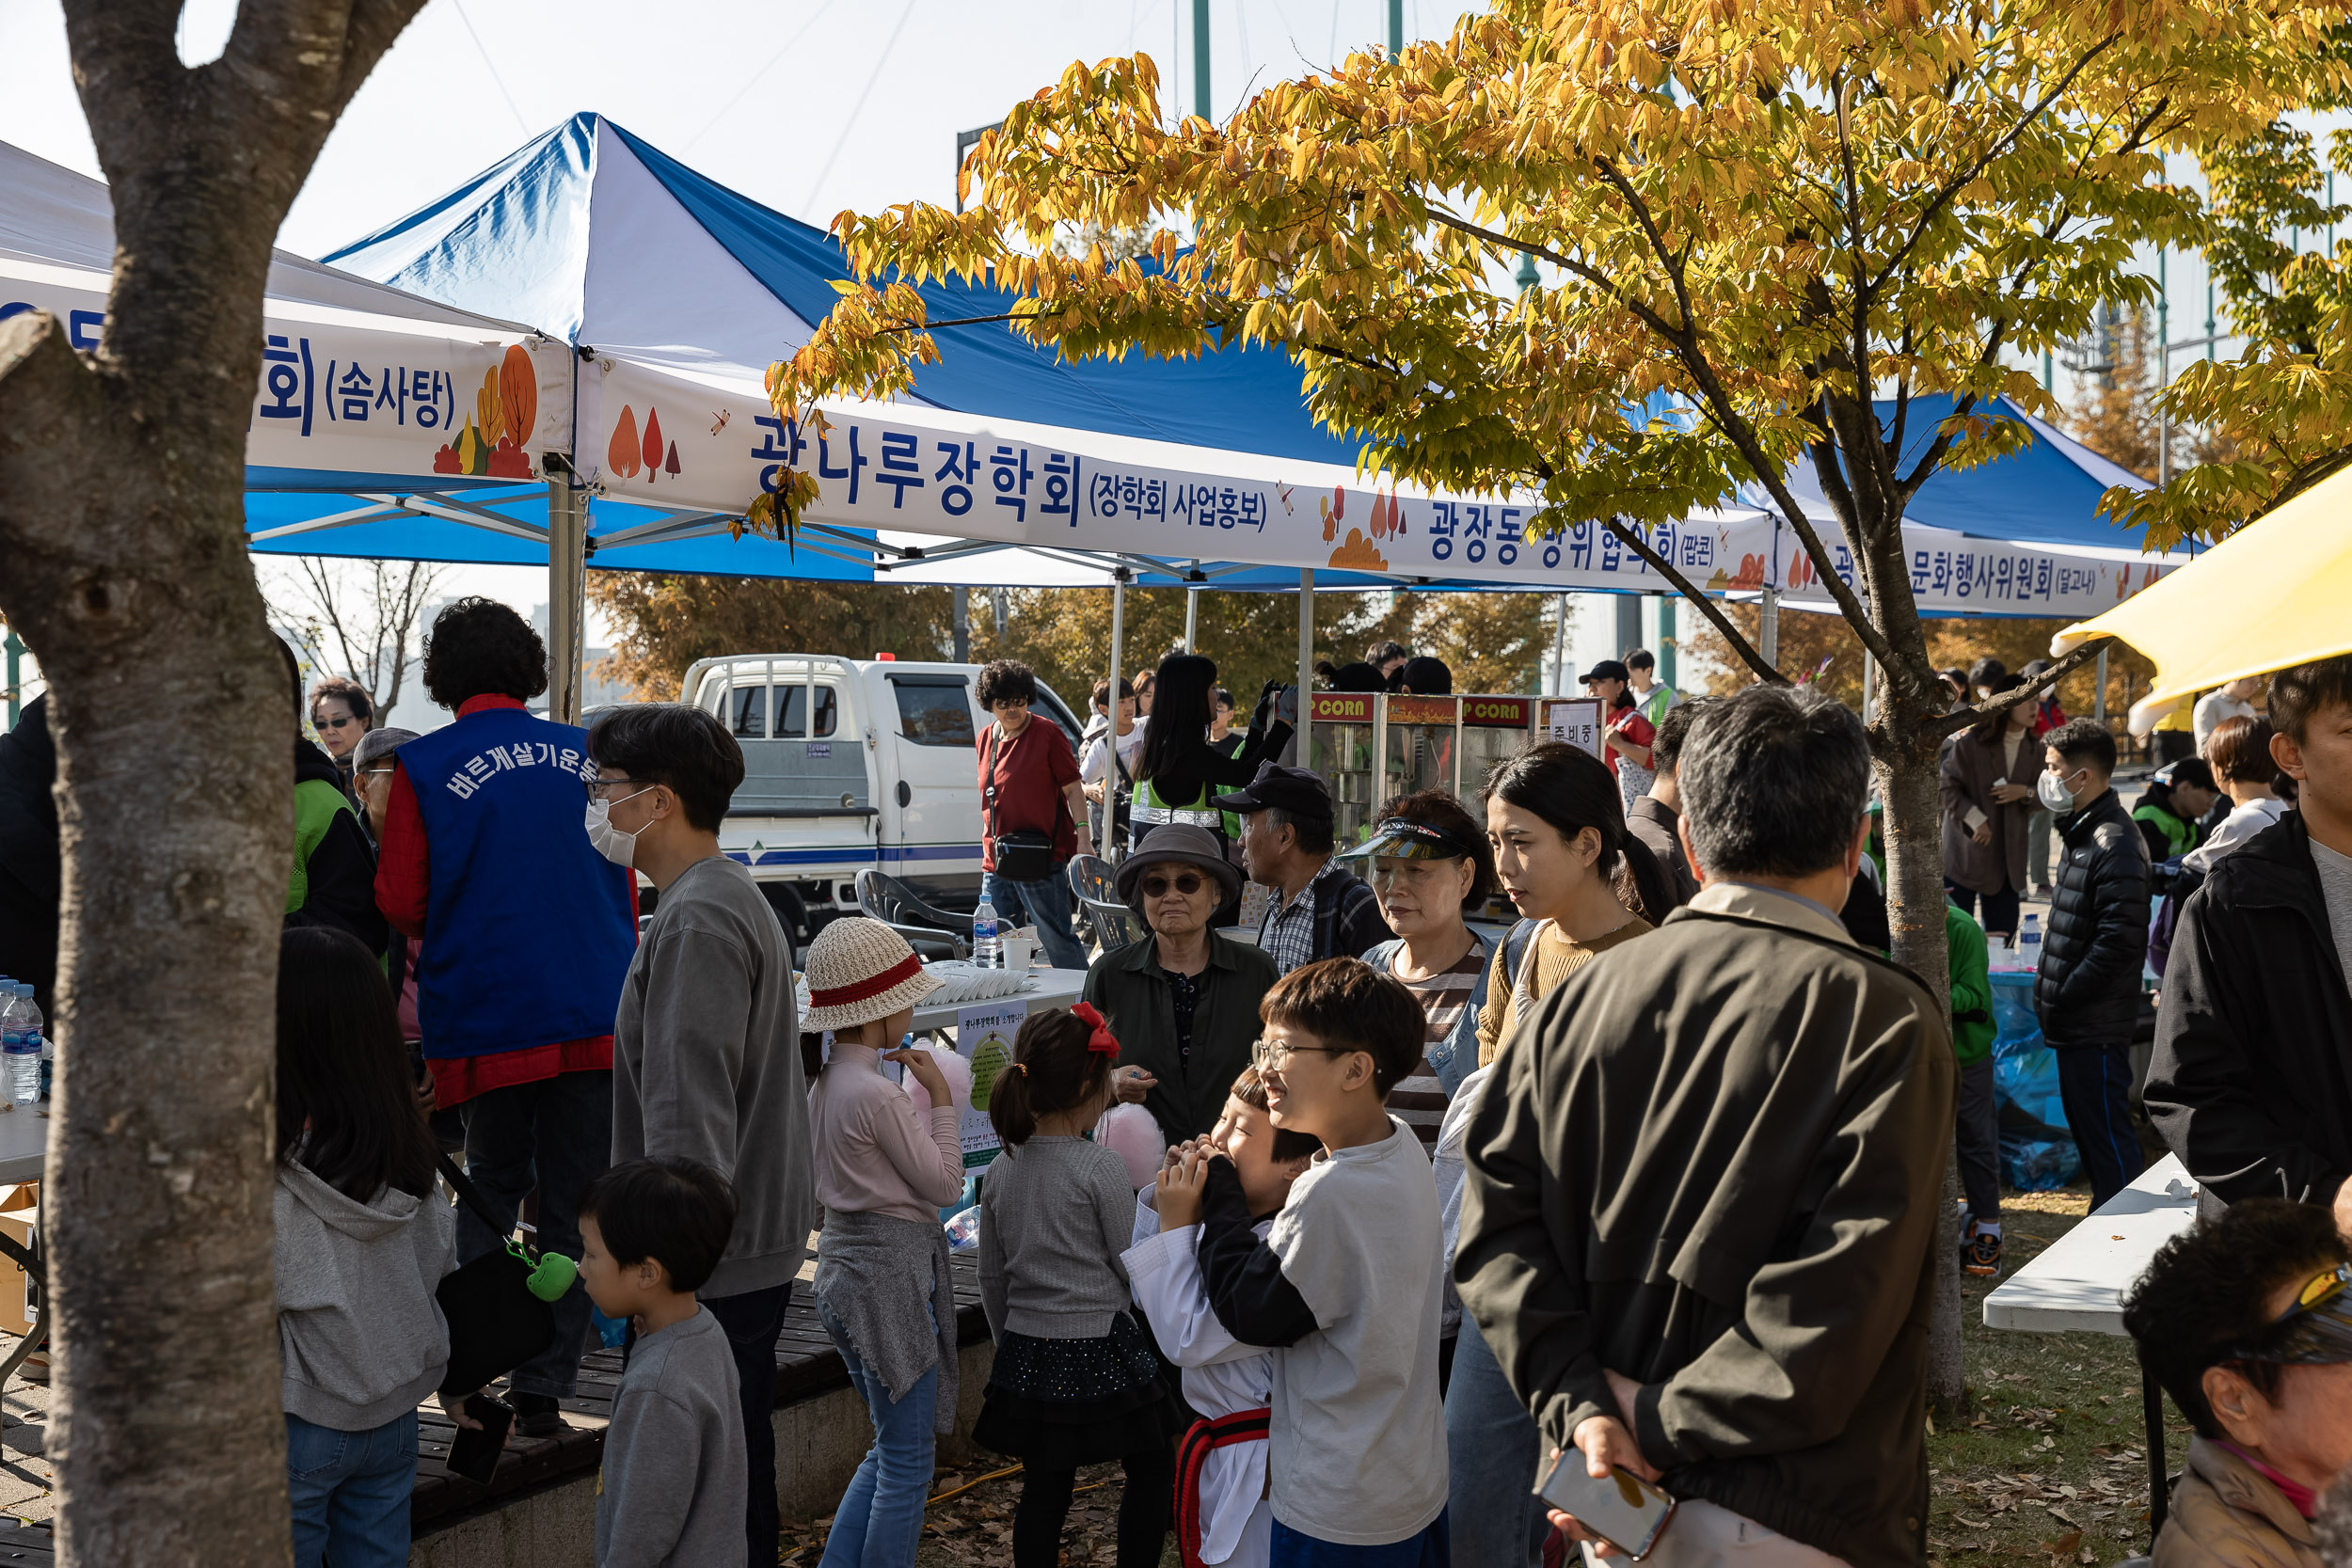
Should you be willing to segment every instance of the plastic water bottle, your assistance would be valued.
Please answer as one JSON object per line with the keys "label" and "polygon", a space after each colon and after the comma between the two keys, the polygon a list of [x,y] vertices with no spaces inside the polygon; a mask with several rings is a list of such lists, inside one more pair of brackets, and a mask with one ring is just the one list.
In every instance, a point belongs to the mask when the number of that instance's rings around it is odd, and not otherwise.
{"label": "plastic water bottle", "polygon": [[2042,933],[2038,914],[2027,913],[2024,917],[2018,943],[2019,966],[2022,971],[2037,974],[2042,948]]}
{"label": "plastic water bottle", "polygon": [[983,895],[976,909],[973,921],[972,961],[976,968],[992,969],[999,966],[1001,955],[998,916],[992,900]]}
{"label": "plastic water bottle", "polygon": [[12,995],[8,1012],[0,1015],[0,1056],[5,1056],[8,1092],[16,1104],[32,1105],[40,1099],[40,1071],[42,1021],[28,983],[12,986]]}

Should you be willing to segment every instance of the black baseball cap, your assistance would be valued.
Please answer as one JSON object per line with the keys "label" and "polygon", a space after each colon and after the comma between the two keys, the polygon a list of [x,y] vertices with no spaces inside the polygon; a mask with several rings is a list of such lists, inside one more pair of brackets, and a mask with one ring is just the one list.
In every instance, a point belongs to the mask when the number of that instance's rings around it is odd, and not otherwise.
{"label": "black baseball cap", "polygon": [[1214,804],[1219,809],[1238,813],[1248,813],[1269,808],[1278,809],[1293,816],[1330,818],[1334,814],[1325,779],[1311,770],[1264,762],[1250,784],[1242,790],[1215,796]]}
{"label": "black baseball cap", "polygon": [[1609,679],[1629,683],[1630,677],[1629,668],[1621,660],[1604,659],[1591,666],[1580,679],[1582,684],[1589,684],[1601,679]]}

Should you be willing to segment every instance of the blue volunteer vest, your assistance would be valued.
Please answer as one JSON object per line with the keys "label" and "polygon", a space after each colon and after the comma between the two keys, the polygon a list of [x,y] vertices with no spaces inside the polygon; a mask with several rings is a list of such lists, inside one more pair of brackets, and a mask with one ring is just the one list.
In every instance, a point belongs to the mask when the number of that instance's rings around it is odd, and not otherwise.
{"label": "blue volunteer vest", "polygon": [[485,1055],[612,1034],[619,994],[637,945],[628,870],[603,859],[584,830],[585,731],[509,708],[489,708],[404,744],[397,756],[413,790],[427,835],[430,873],[426,935],[417,965],[419,1017],[426,1055],[446,1058]]}

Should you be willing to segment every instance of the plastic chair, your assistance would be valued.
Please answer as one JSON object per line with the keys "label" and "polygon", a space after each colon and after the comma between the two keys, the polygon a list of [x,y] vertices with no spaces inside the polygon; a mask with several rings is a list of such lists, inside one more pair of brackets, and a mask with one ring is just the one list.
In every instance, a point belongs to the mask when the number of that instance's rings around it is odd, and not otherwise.
{"label": "plastic chair", "polygon": [[1138,915],[1118,895],[1113,880],[1113,868],[1107,862],[1090,855],[1076,855],[1068,862],[1067,876],[1074,896],[1094,928],[1100,947],[1106,952],[1140,940],[1149,932]]}
{"label": "plastic chair", "polygon": [[854,884],[859,912],[888,925],[905,938],[917,955],[929,960],[967,958],[969,955],[973,923],[970,915],[959,915],[932,907],[900,880],[868,868],[856,871]]}

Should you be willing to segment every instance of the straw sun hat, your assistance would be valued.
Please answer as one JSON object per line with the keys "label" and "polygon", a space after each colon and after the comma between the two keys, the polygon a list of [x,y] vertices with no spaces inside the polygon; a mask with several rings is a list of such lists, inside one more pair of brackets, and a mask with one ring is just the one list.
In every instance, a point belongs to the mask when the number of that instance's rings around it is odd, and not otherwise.
{"label": "straw sun hat", "polygon": [[804,965],[811,1005],[800,1026],[805,1031],[847,1031],[917,1005],[942,983],[925,973],[921,962],[903,937],[881,922],[866,917],[844,917],[828,924],[809,945]]}

